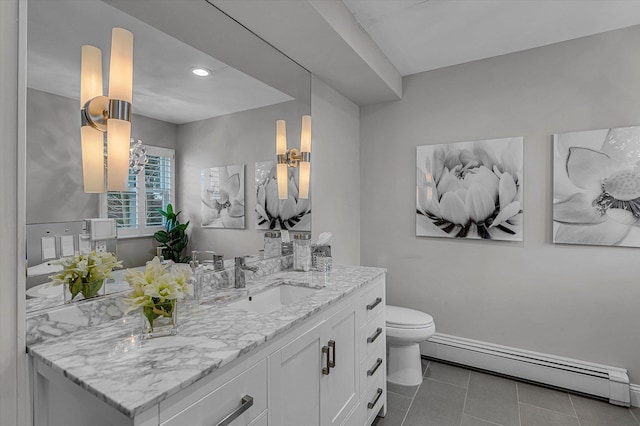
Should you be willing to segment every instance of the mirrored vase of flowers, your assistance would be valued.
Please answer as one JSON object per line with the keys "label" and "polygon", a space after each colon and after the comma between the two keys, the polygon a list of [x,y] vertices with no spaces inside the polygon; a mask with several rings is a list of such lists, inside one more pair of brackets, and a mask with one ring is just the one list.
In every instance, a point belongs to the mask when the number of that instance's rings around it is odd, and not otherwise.
{"label": "mirrored vase of flowers", "polygon": [[159,258],[155,257],[152,261],[148,262],[144,270],[130,270],[125,272],[124,278],[133,290],[125,300],[128,306],[126,313],[139,310],[142,323],[142,331],[141,338],[146,339],[157,337],[175,335],[178,331],[178,301],[189,295],[193,294],[193,287],[191,279],[191,268],[184,264],[176,264],[165,266],[161,264]]}
{"label": "mirrored vase of flowers", "polygon": [[53,264],[57,264],[63,267],[62,271],[50,277],[55,285],[63,285],[63,295],[65,303],[98,297],[106,294],[106,280],[112,277],[113,268],[122,268],[122,262],[117,260],[116,256],[112,253],[108,252],[91,252],[83,254],[77,254],[59,259],[51,262]]}

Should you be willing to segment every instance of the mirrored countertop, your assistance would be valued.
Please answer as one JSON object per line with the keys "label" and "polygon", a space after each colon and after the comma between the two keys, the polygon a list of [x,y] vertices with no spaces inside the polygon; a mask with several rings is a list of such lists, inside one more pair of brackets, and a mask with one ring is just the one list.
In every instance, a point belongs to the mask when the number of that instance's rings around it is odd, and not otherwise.
{"label": "mirrored countertop", "polygon": [[[28,326],[29,334],[38,334],[45,327],[48,338],[29,338],[28,350],[31,355],[129,417],[134,417],[204,377],[215,373],[218,369],[247,354],[308,318],[333,304],[384,274],[386,269],[369,267],[334,265],[325,286],[324,272],[301,273],[288,270],[278,272],[247,281],[247,287],[243,289],[225,289],[213,293],[199,305],[183,301],[179,306],[179,335],[140,341],[138,335],[141,320],[138,313],[91,325],[79,312],[79,306],[68,306],[42,314]],[[252,312],[228,306],[227,302],[237,300],[282,284],[288,284],[319,289],[273,312],[262,313]]]}

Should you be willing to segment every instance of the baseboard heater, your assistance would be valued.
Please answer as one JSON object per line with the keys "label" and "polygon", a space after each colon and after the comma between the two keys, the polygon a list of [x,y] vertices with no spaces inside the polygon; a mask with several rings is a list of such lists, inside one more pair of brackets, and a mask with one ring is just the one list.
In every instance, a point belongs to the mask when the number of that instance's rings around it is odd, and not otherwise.
{"label": "baseboard heater", "polygon": [[610,403],[623,406],[630,406],[630,384],[626,369],[614,367],[503,346],[488,343],[444,334],[436,333],[428,341],[421,344],[421,353],[427,357],[469,366],[510,376],[608,399]]}

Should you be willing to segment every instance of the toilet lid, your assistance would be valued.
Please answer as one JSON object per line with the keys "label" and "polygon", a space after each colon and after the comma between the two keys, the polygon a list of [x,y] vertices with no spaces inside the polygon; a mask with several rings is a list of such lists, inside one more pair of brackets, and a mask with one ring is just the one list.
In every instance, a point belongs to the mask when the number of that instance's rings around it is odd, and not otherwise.
{"label": "toilet lid", "polygon": [[423,312],[407,308],[388,305],[386,307],[386,325],[390,327],[411,329],[418,328],[424,328],[433,326],[433,319],[430,315]]}

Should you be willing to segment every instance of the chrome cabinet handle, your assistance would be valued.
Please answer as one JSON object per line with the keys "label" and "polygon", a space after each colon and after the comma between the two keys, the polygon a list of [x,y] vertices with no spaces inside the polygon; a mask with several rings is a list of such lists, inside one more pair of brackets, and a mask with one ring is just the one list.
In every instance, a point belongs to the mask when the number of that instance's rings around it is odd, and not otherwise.
{"label": "chrome cabinet handle", "polygon": [[378,358],[376,362],[372,368],[367,371],[367,376],[371,376],[375,373],[382,363],[383,362],[382,358]]}
{"label": "chrome cabinet handle", "polygon": [[382,298],[381,297],[377,297],[373,303],[367,305],[366,308],[368,310],[373,310],[376,306],[382,302]]}
{"label": "chrome cabinet handle", "polygon": [[371,336],[367,338],[367,343],[372,343],[380,336],[382,332],[382,328],[377,328],[375,333]]}
{"label": "chrome cabinet handle", "polygon": [[241,405],[235,410],[219,422],[216,426],[227,426],[246,411],[253,405],[253,398],[249,395],[244,395],[241,400]]}
{"label": "chrome cabinet handle", "polygon": [[331,365],[329,357],[329,347],[327,346],[323,346],[322,349],[322,354],[327,356],[326,357],[326,366],[322,368],[322,374],[325,375],[329,375],[330,371]]}
{"label": "chrome cabinet handle", "polygon": [[329,348],[332,350],[332,357],[330,361],[329,359],[328,366],[330,368],[335,368],[336,350],[336,344],[334,340],[330,340],[328,343]]}
{"label": "chrome cabinet handle", "polygon": [[376,404],[381,396],[382,396],[383,390],[380,388],[378,388],[374,400],[368,403],[367,405],[368,409],[372,409]]}

